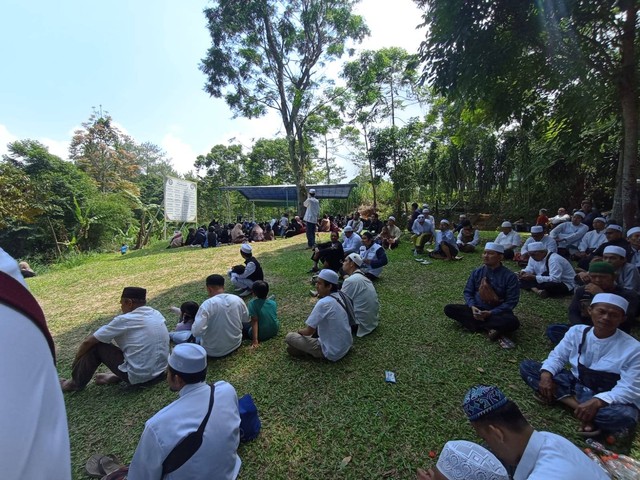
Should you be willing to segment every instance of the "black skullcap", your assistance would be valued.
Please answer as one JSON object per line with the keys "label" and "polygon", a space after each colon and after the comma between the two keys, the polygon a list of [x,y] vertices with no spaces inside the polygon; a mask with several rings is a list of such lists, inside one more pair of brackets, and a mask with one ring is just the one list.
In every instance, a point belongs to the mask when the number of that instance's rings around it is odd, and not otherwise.
{"label": "black skullcap", "polygon": [[146,301],[146,289],[139,287],[124,287],[122,294],[122,298]]}

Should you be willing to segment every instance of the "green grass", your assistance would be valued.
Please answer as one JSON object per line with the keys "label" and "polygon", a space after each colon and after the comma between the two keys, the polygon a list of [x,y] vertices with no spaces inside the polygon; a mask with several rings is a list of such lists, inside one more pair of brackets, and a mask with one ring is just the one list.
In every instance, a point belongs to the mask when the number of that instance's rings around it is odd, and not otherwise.
{"label": "green grass", "polygon": [[[282,327],[279,336],[251,351],[247,343],[228,358],[209,362],[208,381],[223,379],[234,385],[239,395],[251,392],[260,411],[263,429],[259,439],[240,447],[242,479],[307,479],[414,478],[417,467],[429,467],[435,462],[426,455],[431,450],[439,451],[448,439],[468,439],[478,441],[459,407],[466,390],[475,383],[497,384],[518,403],[535,428],[557,432],[584,446],[575,434],[577,422],[564,410],[536,405],[518,373],[518,363],[525,358],[543,359],[551,348],[543,335],[547,324],[565,321],[568,299],[541,300],[525,291],[516,312],[523,325],[513,336],[518,348],[504,351],[484,336],[463,331],[442,313],[445,304],[462,302],[462,290],[470,271],[481,263],[480,254],[465,254],[461,262],[434,261],[426,267],[414,261],[408,241],[389,254],[390,262],[376,286],[381,301],[381,322],[377,330],[367,337],[356,339],[352,351],[337,364],[293,359],[287,356],[283,339],[287,332],[300,328],[314,305],[307,272],[311,265],[303,236],[253,245],[277,301]],[[118,313],[121,288],[131,285],[146,287],[150,306],[163,312],[171,330],[178,319],[167,309],[186,300],[203,301],[206,297],[204,279],[211,273],[226,274],[227,268],[241,262],[238,246],[207,249],[166,250],[161,242],[144,251],[90,256],[81,264],[51,270],[28,281],[42,306],[57,344],[59,376],[68,378],[74,353],[81,340]],[[177,397],[163,383],[144,389],[125,389],[119,386],[97,386],[91,383],[84,391],[65,395],[71,439],[73,478],[84,479],[84,463],[93,452],[114,453],[127,462],[131,459],[146,420]],[[384,383],[384,370],[395,371],[398,384]],[[494,238],[495,232],[483,232],[483,240]],[[346,466],[340,466],[344,457],[353,458]],[[631,454],[640,453],[636,441]]]}

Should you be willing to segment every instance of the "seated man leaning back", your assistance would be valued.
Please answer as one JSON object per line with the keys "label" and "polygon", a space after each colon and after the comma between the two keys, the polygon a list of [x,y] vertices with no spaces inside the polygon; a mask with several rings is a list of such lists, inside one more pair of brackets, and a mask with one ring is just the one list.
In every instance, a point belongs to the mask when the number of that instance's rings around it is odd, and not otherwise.
{"label": "seated man leaning back", "polygon": [[484,265],[476,269],[471,273],[464,290],[465,305],[446,305],[444,311],[445,315],[461,323],[465,328],[474,332],[479,331],[487,331],[491,340],[497,340],[502,335],[516,330],[519,326],[519,321],[513,312],[519,301],[520,289],[517,276],[509,269],[502,265],[504,246],[489,241],[485,246],[483,257]]}
{"label": "seated man leaning back", "polygon": [[165,375],[169,353],[169,335],[164,318],[160,312],[146,305],[146,289],[137,287],[125,287],[120,300],[122,315],[118,315],[108,324],[102,327],[85,339],[78,349],[72,368],[72,378],[68,380],[61,380],[62,391],[71,391],[82,390],[89,382],[100,365],[105,364],[113,373],[98,373],[95,378],[95,383],[100,385],[124,382],[131,384],[141,384]]}
{"label": "seated man leaning back", "polygon": [[[593,436],[603,431],[625,435],[633,431],[637,423],[640,405],[640,342],[618,328],[625,319],[628,306],[626,299],[614,294],[602,293],[594,296],[589,309],[593,326],[579,325],[571,327],[543,364],[529,359],[520,364],[520,372],[523,379],[534,391],[537,400],[550,404],[559,402],[570,408],[581,424],[579,431],[583,436]],[[565,368],[566,364],[570,364],[570,371]]]}

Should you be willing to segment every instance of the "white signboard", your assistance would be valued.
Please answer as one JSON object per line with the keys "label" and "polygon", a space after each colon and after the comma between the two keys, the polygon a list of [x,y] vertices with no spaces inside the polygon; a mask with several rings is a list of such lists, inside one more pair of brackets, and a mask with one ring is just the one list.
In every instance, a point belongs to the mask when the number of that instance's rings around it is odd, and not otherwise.
{"label": "white signboard", "polygon": [[165,181],[164,197],[165,211],[165,218],[168,221],[185,222],[195,222],[197,213],[197,183],[172,177],[167,177]]}

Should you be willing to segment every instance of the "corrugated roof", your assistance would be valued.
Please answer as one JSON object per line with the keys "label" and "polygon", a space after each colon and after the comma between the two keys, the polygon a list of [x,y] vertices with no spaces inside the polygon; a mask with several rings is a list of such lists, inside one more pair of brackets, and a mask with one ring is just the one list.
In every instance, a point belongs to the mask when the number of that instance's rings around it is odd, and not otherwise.
{"label": "corrugated roof", "polygon": [[[273,205],[289,205],[297,203],[297,187],[294,185],[275,185],[273,186],[243,186],[221,187],[221,190],[235,190],[242,194],[245,198],[258,204]],[[317,199],[325,199],[329,198],[336,199],[347,199],[351,191],[358,184],[335,184],[333,185],[307,185],[307,190],[314,187]]]}

